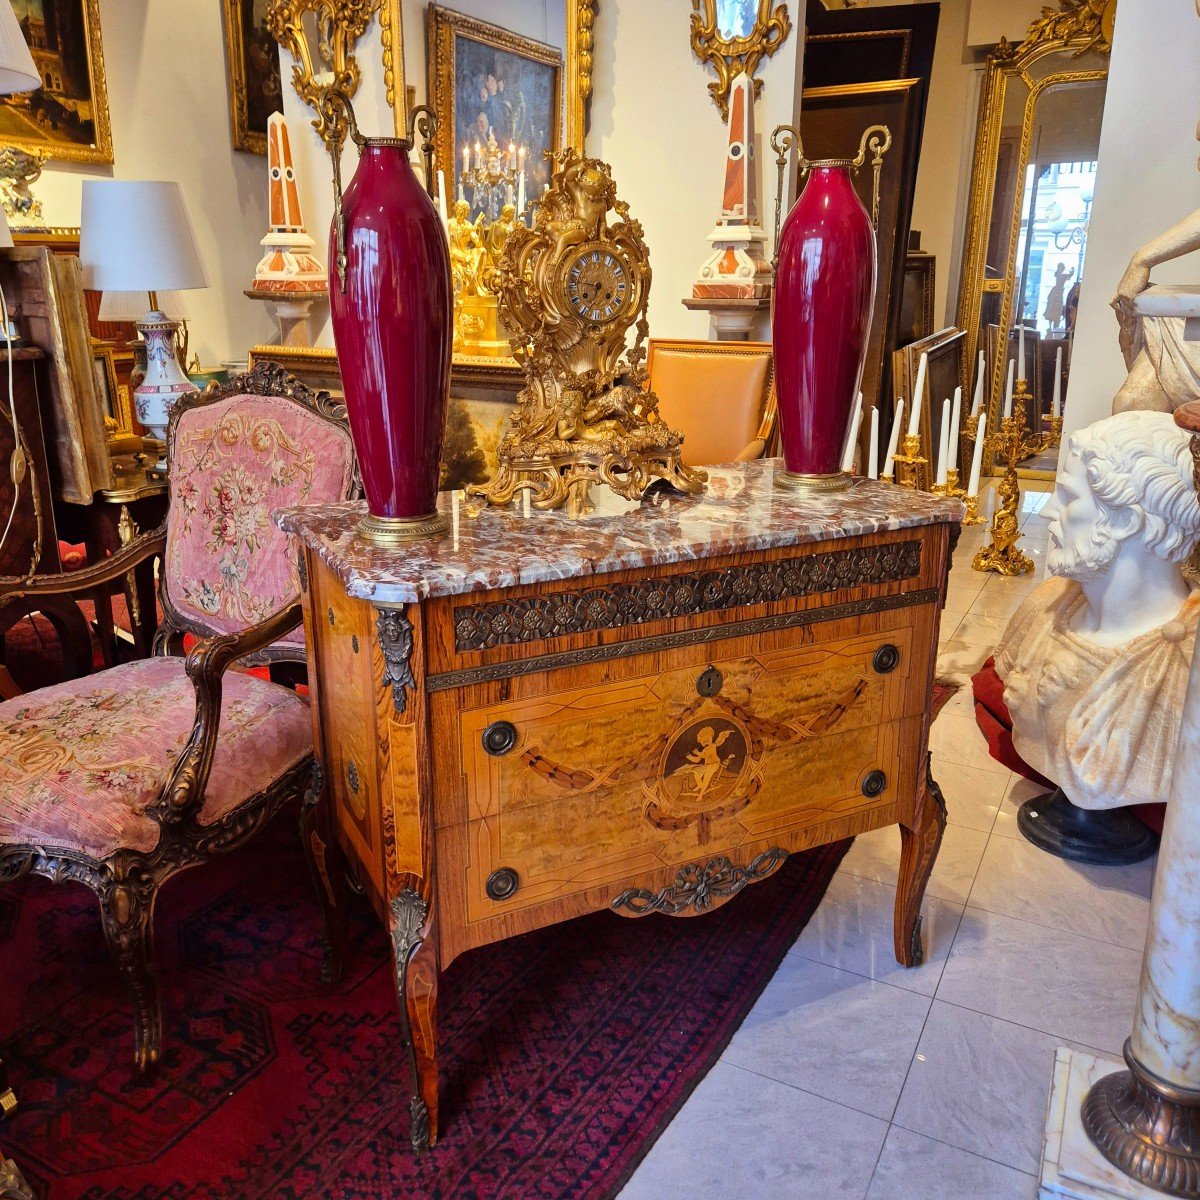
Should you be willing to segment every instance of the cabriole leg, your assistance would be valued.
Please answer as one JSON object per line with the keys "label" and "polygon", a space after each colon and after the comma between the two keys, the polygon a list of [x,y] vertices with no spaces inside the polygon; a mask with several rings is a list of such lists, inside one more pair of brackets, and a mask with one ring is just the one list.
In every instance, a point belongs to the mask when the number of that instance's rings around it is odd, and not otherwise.
{"label": "cabriole leg", "polygon": [[902,850],[894,920],[895,953],[898,961],[905,967],[919,966],[925,960],[921,939],[921,908],[927,884],[938,854],[946,823],[946,806],[940,789],[932,777],[927,760],[926,780],[918,800],[913,826],[901,824]]}

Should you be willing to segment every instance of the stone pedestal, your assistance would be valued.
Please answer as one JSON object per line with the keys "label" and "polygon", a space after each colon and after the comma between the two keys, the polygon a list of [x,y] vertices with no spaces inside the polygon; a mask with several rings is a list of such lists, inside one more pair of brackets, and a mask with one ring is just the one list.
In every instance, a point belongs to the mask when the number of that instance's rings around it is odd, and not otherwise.
{"label": "stone pedestal", "polygon": [[1085,1096],[1096,1082],[1115,1071],[1123,1070],[1124,1064],[1116,1059],[1101,1058],[1059,1047],[1054,1067],[1054,1081],[1049,1103],[1038,1200],[1161,1200],[1163,1194],[1130,1178],[1105,1159],[1092,1143],[1083,1127],[1081,1109]]}
{"label": "stone pedestal", "polygon": [[691,297],[683,299],[683,304],[690,310],[707,311],[710,315],[718,341],[752,341],[756,322],[769,313],[771,301],[769,297],[757,298],[704,298]]}
{"label": "stone pedestal", "polygon": [[311,313],[314,303],[327,297],[324,292],[282,292],[254,289],[246,289],[244,294],[250,298],[271,304],[280,329],[278,345],[293,348],[307,348],[313,345],[311,322]]}

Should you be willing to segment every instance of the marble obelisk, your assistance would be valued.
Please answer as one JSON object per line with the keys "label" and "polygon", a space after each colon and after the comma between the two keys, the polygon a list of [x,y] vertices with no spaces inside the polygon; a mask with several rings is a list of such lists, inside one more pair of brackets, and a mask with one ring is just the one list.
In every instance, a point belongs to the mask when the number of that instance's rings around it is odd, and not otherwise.
{"label": "marble obelisk", "polygon": [[327,295],[327,274],[315,254],[315,242],[304,226],[286,122],[281,113],[274,113],[268,120],[268,151],[269,229],[261,241],[264,252],[256,268],[252,287],[245,292],[251,298],[272,302],[280,326],[280,343],[286,346],[311,346],[309,315],[313,301]]}
{"label": "marble obelisk", "polygon": [[712,314],[719,336],[747,336],[755,311],[766,306],[772,289],[773,273],[766,256],[766,237],[759,214],[754,118],[754,92],[751,78],[743,72],[731,84],[726,165],[720,216],[708,239],[713,249],[700,268],[689,299],[684,300],[689,308],[707,308]]}

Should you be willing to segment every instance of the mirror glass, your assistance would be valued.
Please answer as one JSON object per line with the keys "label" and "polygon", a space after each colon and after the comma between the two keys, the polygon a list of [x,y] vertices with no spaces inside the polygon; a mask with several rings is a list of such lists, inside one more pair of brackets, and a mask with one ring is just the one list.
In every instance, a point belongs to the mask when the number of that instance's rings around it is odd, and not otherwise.
{"label": "mirror glass", "polygon": [[748,38],[753,33],[757,16],[758,0],[716,0],[717,29],[720,36],[726,40]]}

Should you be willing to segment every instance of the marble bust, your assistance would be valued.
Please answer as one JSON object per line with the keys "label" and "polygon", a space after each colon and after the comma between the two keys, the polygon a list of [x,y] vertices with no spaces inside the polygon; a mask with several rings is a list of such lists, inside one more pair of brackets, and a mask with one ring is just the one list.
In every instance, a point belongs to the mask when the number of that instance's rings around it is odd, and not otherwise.
{"label": "marble bust", "polygon": [[1081,809],[1102,810],[1164,800],[1169,789],[1183,700],[1200,616],[1200,593],[1192,592],[1180,569],[1200,536],[1200,509],[1195,488],[1189,438],[1165,412],[1127,412],[1103,419],[1071,436],[1050,507],[1048,567],[1053,576],[1032,592],[1012,618],[995,657],[1012,720],[1014,747],[1029,765],[1056,782],[1067,798]]}

